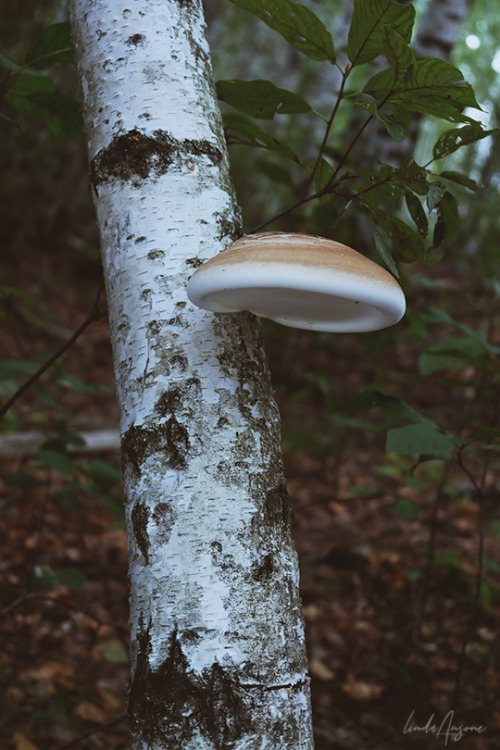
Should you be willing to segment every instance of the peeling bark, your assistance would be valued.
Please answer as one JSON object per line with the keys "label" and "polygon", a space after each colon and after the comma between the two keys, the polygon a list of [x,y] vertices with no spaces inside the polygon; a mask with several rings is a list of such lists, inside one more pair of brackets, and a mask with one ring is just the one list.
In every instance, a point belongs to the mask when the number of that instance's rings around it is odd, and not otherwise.
{"label": "peeling bark", "polygon": [[131,674],[129,706],[134,749],[312,749],[309,688],[298,586],[298,567],[290,533],[291,512],[281,463],[279,417],[273,397],[257,320],[250,314],[216,316],[193,308],[186,297],[185,284],[195,268],[241,234],[240,218],[229,175],[228,159],[212,79],[200,0],[72,0],[71,16],[89,145],[90,173],[100,231],[120,411],[130,574]]}

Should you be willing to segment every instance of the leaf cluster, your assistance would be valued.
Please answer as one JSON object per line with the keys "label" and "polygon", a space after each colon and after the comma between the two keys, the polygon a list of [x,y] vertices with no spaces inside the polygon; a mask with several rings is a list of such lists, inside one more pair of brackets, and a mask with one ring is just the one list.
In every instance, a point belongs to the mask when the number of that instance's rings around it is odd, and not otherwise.
{"label": "leaf cluster", "polygon": [[83,130],[81,112],[79,104],[74,98],[58,91],[53,76],[42,73],[56,66],[74,64],[74,58],[69,23],[63,22],[46,27],[40,36],[25,54],[23,63],[19,64],[0,54],[0,118],[17,124],[14,114],[20,112],[22,116],[41,119],[52,133],[60,139],[79,139],[83,137]]}
{"label": "leaf cluster", "polygon": [[[415,18],[414,6],[390,0],[354,0],[346,50],[348,62],[342,69],[331,33],[315,13],[303,5],[286,0],[231,0],[234,4],[254,14],[301,53],[315,62],[337,66],[340,74],[340,85],[325,127],[325,136],[312,163],[281,137],[277,138],[255,122],[285,115],[320,116],[304,98],[267,80],[245,81],[241,80],[219,81],[217,87],[218,97],[240,113],[224,115],[228,143],[265,149],[298,164],[305,173],[306,190],[301,189],[304,179],[293,189],[295,201],[277,215],[283,215],[315,199],[328,203],[332,215],[339,216],[350,205],[363,207],[375,227],[375,244],[383,263],[397,276],[397,260],[435,262],[455,245],[458,229],[457,186],[476,190],[475,182],[461,173],[448,170],[432,172],[429,168],[431,164],[491,134],[465,112],[471,109],[480,109],[472,89],[458,68],[438,58],[416,59],[410,45]],[[411,158],[397,168],[382,164],[376,171],[363,171],[349,158],[354,146],[370,124],[377,120],[396,141],[406,138],[411,117],[426,115],[450,121],[454,126],[439,137],[434,146],[432,162],[420,166]],[[329,137],[341,100],[366,113],[366,119],[340,154],[329,147]],[[354,68],[367,75],[367,80],[357,90],[347,92],[346,83]],[[283,173],[269,167],[266,174],[283,182]],[[372,76],[372,63],[379,58],[385,66]],[[261,226],[273,221],[272,217]]]}

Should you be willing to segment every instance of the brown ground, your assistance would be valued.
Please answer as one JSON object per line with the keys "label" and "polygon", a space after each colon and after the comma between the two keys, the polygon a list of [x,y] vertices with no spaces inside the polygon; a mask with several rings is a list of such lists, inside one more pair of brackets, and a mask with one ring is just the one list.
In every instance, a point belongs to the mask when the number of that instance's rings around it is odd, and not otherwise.
{"label": "brown ground", "polygon": [[[295,511],[295,536],[302,566],[302,590],[312,681],[317,750],[389,750],[454,746],[470,750],[490,750],[500,747],[499,547],[498,459],[467,459],[465,473],[456,461],[424,463],[415,469],[413,457],[384,452],[385,430],[353,429],[332,420],[332,409],[369,384],[401,397],[454,433],[465,435],[474,421],[490,423],[492,406],[482,399],[485,387],[473,370],[455,371],[447,379],[418,377],[417,360],[424,342],[410,313],[406,323],[391,332],[365,337],[315,335],[266,327],[269,355],[284,422],[285,464]],[[44,482],[32,487],[11,486],[30,479],[8,479],[1,492],[0,636],[3,647],[0,668],[0,747],[18,750],[124,749],[130,746],[124,714],[127,678],[127,600],[126,545],[119,509],[120,487],[99,461],[119,467],[116,453],[95,456],[75,456],[75,465],[52,468],[36,456],[3,458],[3,475],[18,471]],[[5,284],[21,288],[27,298],[3,294],[0,346],[7,360],[30,360],[55,351],[88,314],[100,279],[92,261],[44,254],[36,259],[6,262]],[[51,375],[19,401],[5,426],[15,429],[70,430],[115,425],[117,419],[106,321],[94,322]],[[466,284],[467,294],[419,288],[413,295],[414,309],[443,305],[462,321],[479,328],[488,326],[498,345],[499,331],[492,330],[492,295],[472,293],[476,281],[454,275],[451,285]],[[474,486],[485,473],[482,503],[485,567],[480,602],[475,605],[480,506]],[[406,521],[395,506],[402,500],[414,500],[421,509],[418,518]],[[67,372],[95,386],[91,393],[63,386]],[[465,738],[445,734],[450,719],[470,730]],[[352,416],[384,426],[378,411]],[[438,739],[430,729],[433,721],[444,726]],[[454,702],[458,671],[461,675],[458,700]]]}

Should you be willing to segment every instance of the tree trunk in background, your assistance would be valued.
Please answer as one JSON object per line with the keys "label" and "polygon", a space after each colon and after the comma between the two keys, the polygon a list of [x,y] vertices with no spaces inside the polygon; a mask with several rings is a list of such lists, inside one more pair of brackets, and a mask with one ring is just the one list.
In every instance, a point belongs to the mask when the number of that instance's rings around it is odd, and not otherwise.
{"label": "tree trunk in background", "polygon": [[229,176],[227,155],[213,85],[201,4],[198,0],[72,0],[72,23],[89,145],[90,170],[100,230],[120,412],[130,566],[131,676],[129,706],[134,748],[232,748],[244,750],[285,747],[289,750],[312,748],[309,688],[299,596],[297,561],[290,534],[290,508],[281,464],[279,418],[273,398],[257,320],[249,314],[216,316],[193,308],[185,295],[185,283],[197,265],[220,250],[240,233],[240,219]]}

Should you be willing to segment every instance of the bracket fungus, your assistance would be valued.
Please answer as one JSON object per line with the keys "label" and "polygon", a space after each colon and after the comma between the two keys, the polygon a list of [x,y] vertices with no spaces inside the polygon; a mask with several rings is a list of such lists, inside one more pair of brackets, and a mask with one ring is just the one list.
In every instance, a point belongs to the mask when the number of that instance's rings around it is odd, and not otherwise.
{"label": "bracket fungus", "polygon": [[187,295],[196,306],[215,312],[238,312],[246,310],[258,316],[265,317],[287,326],[304,329],[331,332],[360,332],[378,330],[395,324],[403,317],[405,310],[405,297],[395,278],[383,268],[351,248],[323,237],[277,232],[267,232],[242,237],[198,268],[187,283]]}

